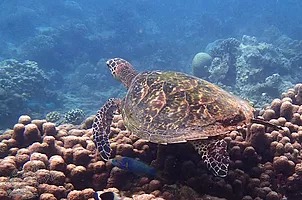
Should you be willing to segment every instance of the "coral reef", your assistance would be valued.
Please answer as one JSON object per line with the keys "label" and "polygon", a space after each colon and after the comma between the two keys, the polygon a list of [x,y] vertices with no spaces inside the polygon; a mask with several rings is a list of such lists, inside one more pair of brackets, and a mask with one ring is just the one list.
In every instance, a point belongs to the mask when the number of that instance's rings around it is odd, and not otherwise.
{"label": "coral reef", "polygon": [[0,98],[1,102],[0,107],[0,117],[1,125],[4,124],[12,125],[15,120],[15,117],[20,115],[24,113],[34,113],[40,110],[39,109],[47,107],[45,104],[50,101],[57,102],[57,97],[54,93],[49,91],[48,89],[52,84],[47,75],[44,71],[39,68],[36,62],[30,61],[26,61],[22,63],[12,59],[0,62]]}
{"label": "coral reef", "polygon": [[77,109],[73,109],[67,112],[64,116],[64,122],[66,123],[77,124],[75,125],[80,124],[81,124],[85,118],[85,115],[83,110],[76,108]]}
{"label": "coral reef", "polygon": [[[172,70],[190,73],[190,60],[196,52],[200,52],[209,42],[222,38],[234,37],[239,39],[244,34],[249,34],[255,36],[263,41],[268,41],[280,49],[286,51],[277,61],[290,61],[291,70],[300,70],[301,62],[301,17],[299,8],[301,8],[299,1],[292,1],[288,5],[283,1],[274,1],[252,5],[251,3],[233,2],[220,4],[213,0],[206,4],[200,1],[184,5],[180,2],[174,5],[174,9],[170,9],[170,4],[160,4],[160,10],[156,2],[145,3],[139,2],[140,10],[130,2],[121,5],[112,1],[107,4],[90,4],[78,1],[56,1],[45,4],[37,0],[31,3],[23,1],[16,7],[9,1],[2,1],[3,10],[0,14],[0,60],[8,58],[15,58],[21,61],[26,59],[33,60],[38,63],[40,68],[51,72],[51,83],[56,85],[54,91],[59,92],[61,100],[68,105],[64,105],[65,112],[74,107],[79,107],[89,114],[98,108],[95,102],[95,98],[102,103],[110,96],[121,94],[121,90],[117,90],[117,85],[104,70],[103,66],[95,66],[102,55],[100,62],[104,65],[102,60],[119,55],[128,59],[142,70]],[[14,98],[12,105],[0,105],[0,113],[4,120],[9,118],[11,126],[20,114],[29,113],[40,107],[34,118],[41,118],[40,113],[59,109],[57,105],[45,104],[46,101],[55,102],[51,95],[41,101],[24,101],[18,92],[14,97],[9,92],[8,96]],[[219,82],[228,86],[235,76],[229,78],[228,73],[234,71],[228,64],[227,59],[216,56],[215,62],[210,69],[211,80]],[[261,92],[254,91],[250,93],[257,105],[262,105],[255,100],[266,101],[271,96],[269,88],[275,88],[271,91],[276,95],[275,83],[280,83],[275,79],[267,85],[261,86]],[[240,88],[250,88],[248,84],[242,84],[232,90],[244,95]],[[300,79],[298,73],[288,73],[296,81]],[[9,90],[0,89],[0,98],[6,94]],[[24,112],[14,112],[9,106],[18,110],[24,109]],[[278,8],[278,16],[270,17]],[[43,85],[36,84],[42,91]],[[205,76],[208,71],[199,75]],[[244,13],[239,18],[238,13]],[[262,54],[261,47],[258,55]],[[266,55],[262,55],[264,62]],[[177,21],[177,26],[172,25]],[[273,70],[269,66],[268,71]]]}
{"label": "coral reef", "polygon": [[[61,113],[57,111],[53,111],[46,114],[46,121],[56,123],[54,124],[58,125],[66,123],[77,125],[80,125],[85,119],[85,114],[83,110],[76,108],[68,111],[64,114],[61,114]],[[87,119],[85,124],[83,125],[89,126],[89,119]],[[92,121],[90,118],[90,122],[92,123]]]}
{"label": "coral reef", "polygon": [[23,58],[34,60],[40,64],[40,65],[45,66],[49,63],[46,62],[51,60],[52,63],[56,59],[55,55],[55,49],[58,44],[58,42],[55,37],[51,35],[54,34],[54,30],[53,30],[49,28],[48,33],[49,31],[50,35],[46,34],[46,30],[43,35],[38,34],[33,37],[29,37],[20,47],[20,52]]}
{"label": "coral reef", "polygon": [[[206,51],[211,55],[213,59],[211,63],[208,67],[200,69],[200,73],[196,71],[194,74],[200,77],[220,85],[233,92],[252,101],[257,107],[261,107],[281,95],[284,88],[288,88],[299,81],[302,77],[294,71],[297,69],[294,67],[295,60],[298,60],[301,55],[300,51],[289,49],[283,46],[280,48],[278,44],[271,44],[263,42],[259,42],[256,37],[244,35],[240,40],[234,38],[230,38],[223,40],[218,40],[210,44],[206,47]],[[195,68],[192,64],[193,69]]]}
{"label": "coral reef", "polygon": [[57,111],[52,111],[46,114],[46,120],[49,122],[57,123],[58,122],[62,119],[61,113]]}
{"label": "coral reef", "polygon": [[131,156],[139,159],[155,167],[158,173],[156,177],[134,174],[115,167],[109,162],[102,161],[95,151],[95,145],[92,140],[91,117],[86,120],[82,126],[77,126],[70,124],[63,124],[59,126],[45,120],[33,120],[28,116],[21,116],[12,130],[7,130],[0,138],[0,197],[8,199],[18,199],[22,193],[22,199],[84,199],[92,199],[95,191],[109,191],[127,199],[164,199],[168,200],[177,199],[230,199],[234,200],[249,199],[281,200],[285,198],[292,199],[302,199],[302,166],[301,162],[302,122],[302,84],[297,84],[296,86],[283,93],[280,99],[273,100],[270,105],[260,111],[258,117],[269,122],[270,126],[254,123],[246,127],[239,127],[225,136],[231,160],[228,176],[223,178],[213,176],[207,169],[199,156],[189,144],[156,145],[140,139],[131,134],[126,128],[120,115],[115,115],[111,128],[111,139],[112,155]]}

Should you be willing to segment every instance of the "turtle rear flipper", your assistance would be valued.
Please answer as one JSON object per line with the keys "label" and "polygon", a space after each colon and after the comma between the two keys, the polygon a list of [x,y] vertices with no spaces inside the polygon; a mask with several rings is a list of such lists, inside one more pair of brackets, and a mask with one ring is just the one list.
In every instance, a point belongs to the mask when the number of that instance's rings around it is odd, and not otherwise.
{"label": "turtle rear flipper", "polygon": [[103,159],[107,161],[110,157],[111,150],[110,145],[109,138],[110,130],[110,126],[112,122],[114,113],[119,109],[120,100],[118,99],[113,99],[114,98],[107,100],[107,101],[101,108],[97,113],[92,126],[93,134],[93,139],[100,154]]}
{"label": "turtle rear flipper", "polygon": [[194,147],[201,156],[202,159],[207,166],[208,169],[213,172],[215,176],[225,177],[227,175],[229,162],[229,157],[227,151],[226,152],[227,147],[227,143],[222,139],[223,140],[204,140],[190,141]]}

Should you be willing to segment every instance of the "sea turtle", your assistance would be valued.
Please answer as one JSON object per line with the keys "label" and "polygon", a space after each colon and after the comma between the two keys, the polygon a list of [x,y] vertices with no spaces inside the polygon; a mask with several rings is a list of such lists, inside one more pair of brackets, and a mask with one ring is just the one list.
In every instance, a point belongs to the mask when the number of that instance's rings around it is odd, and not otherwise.
{"label": "sea turtle", "polygon": [[106,62],[113,76],[122,82],[128,90],[124,99],[109,99],[97,113],[93,125],[93,138],[101,157],[105,160],[109,159],[111,150],[109,141],[110,127],[114,113],[119,112],[122,116],[126,127],[134,134],[140,138],[147,140],[154,143],[161,144],[191,142],[209,169],[217,176],[223,177],[227,175],[229,161],[229,157],[227,153],[227,143],[219,137],[239,126],[248,124],[253,117],[254,109],[248,102],[227,92],[219,87],[207,81],[184,73],[171,71],[153,71],[138,73],[129,62],[120,58],[114,58]]}

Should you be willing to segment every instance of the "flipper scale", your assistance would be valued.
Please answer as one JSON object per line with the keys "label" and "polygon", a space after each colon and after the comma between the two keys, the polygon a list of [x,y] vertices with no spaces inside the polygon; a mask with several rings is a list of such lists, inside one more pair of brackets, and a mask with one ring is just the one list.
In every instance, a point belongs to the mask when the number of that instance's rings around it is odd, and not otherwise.
{"label": "flipper scale", "polygon": [[110,126],[112,122],[114,113],[119,109],[119,104],[120,100],[118,99],[112,98],[106,101],[106,102],[100,109],[97,113],[92,126],[93,134],[93,139],[99,152],[101,156],[105,161],[109,160],[111,151],[109,139],[110,131]]}

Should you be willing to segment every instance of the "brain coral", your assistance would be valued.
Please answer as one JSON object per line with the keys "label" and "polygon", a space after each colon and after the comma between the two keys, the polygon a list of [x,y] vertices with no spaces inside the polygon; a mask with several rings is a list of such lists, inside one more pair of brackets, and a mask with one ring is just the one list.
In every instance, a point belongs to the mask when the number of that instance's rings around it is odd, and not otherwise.
{"label": "brain coral", "polygon": [[212,61],[212,57],[208,54],[203,52],[198,52],[194,57],[192,61],[192,66],[193,74],[196,76],[200,77],[208,75],[206,68],[206,66],[210,66]]}

